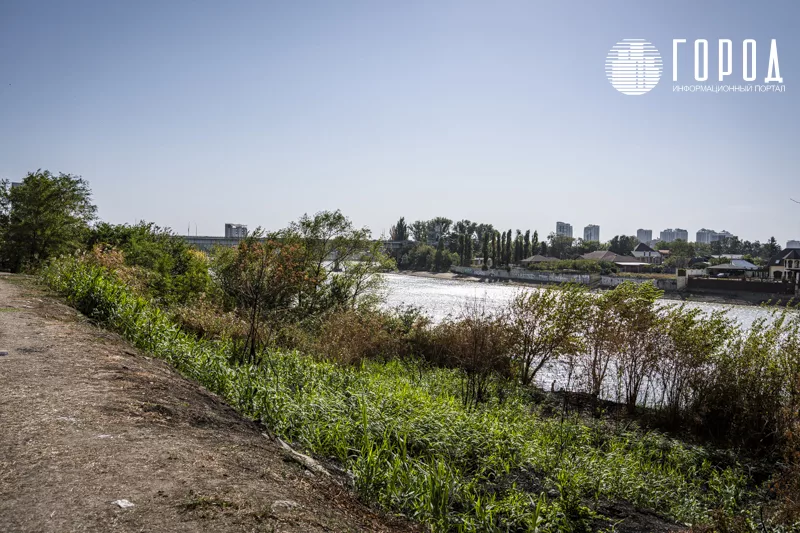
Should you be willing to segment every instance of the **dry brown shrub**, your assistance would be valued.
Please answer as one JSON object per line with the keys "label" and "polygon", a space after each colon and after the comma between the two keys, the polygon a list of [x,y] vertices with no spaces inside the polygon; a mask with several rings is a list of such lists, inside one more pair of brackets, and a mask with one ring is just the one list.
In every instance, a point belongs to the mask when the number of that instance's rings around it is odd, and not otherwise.
{"label": "dry brown shrub", "polygon": [[322,356],[344,364],[354,364],[366,359],[395,357],[398,347],[398,340],[390,332],[387,318],[384,314],[377,312],[362,312],[350,309],[331,313],[324,321],[316,341],[315,352]]}

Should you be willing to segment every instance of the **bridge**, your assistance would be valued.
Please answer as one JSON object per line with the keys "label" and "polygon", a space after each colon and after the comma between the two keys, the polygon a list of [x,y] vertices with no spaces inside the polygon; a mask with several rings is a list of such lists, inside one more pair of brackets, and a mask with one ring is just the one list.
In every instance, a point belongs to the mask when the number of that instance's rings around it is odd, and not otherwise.
{"label": "bridge", "polygon": [[243,238],[235,237],[205,236],[190,236],[176,235],[185,240],[190,245],[202,251],[210,251],[215,246],[236,247]]}
{"label": "bridge", "polygon": [[[208,236],[196,236],[176,235],[184,240],[190,245],[202,251],[209,251],[215,246],[236,247],[244,238],[234,237]],[[404,246],[408,245],[409,241],[388,241],[383,241],[385,251],[390,254],[399,250]]]}

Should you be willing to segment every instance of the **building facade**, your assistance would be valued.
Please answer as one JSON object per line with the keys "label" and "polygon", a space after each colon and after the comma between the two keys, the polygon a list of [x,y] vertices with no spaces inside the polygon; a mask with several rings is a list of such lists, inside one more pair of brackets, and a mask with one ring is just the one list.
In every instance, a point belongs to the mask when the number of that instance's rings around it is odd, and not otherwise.
{"label": "building facade", "polygon": [[225,223],[225,238],[237,238],[242,239],[247,237],[247,225],[239,224]]}
{"label": "building facade", "polygon": [[736,238],[736,236],[725,230],[718,232],[714,230],[703,228],[696,233],[696,242],[698,243],[709,244],[728,239]]}
{"label": "building facade", "polygon": [[647,244],[642,242],[637,245],[634,249],[632,255],[639,260],[651,264],[661,264],[663,261],[663,256],[659,252],[652,249]]}
{"label": "building facade", "polygon": [[775,280],[792,281],[797,282],[800,278],[800,248],[788,248],[783,250],[769,260],[769,276]]}
{"label": "building facade", "polygon": [[688,241],[688,231],[684,229],[677,228],[673,229],[669,228],[661,231],[659,240],[669,243],[678,240]]}
{"label": "building facade", "polygon": [[596,242],[600,242],[600,226],[591,224],[584,227],[584,233],[583,240],[587,242],[592,241]]}
{"label": "building facade", "polygon": [[714,235],[717,233],[713,230],[705,228],[701,228],[703,229],[698,230],[696,234],[696,242],[704,244],[710,244]]}
{"label": "building facade", "polygon": [[571,224],[559,221],[558,220],[556,228],[556,236],[563,236],[573,238],[573,229]]}
{"label": "building facade", "polygon": [[653,231],[649,229],[638,229],[636,234],[637,240],[641,243],[650,243],[652,240]]}

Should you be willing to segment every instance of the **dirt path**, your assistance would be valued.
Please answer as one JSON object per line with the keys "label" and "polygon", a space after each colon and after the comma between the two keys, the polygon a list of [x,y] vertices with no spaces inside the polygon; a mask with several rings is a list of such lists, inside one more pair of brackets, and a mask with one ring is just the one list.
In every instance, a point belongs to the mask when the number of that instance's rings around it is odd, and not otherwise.
{"label": "dirt path", "polygon": [[[163,362],[145,357],[115,335],[93,326],[74,310],[47,297],[21,277],[0,275],[0,349],[10,353],[0,357],[0,532],[134,531],[138,532],[251,531],[282,532],[411,531],[410,525],[384,517],[360,504],[347,491],[287,460],[276,444],[262,436],[262,428],[242,418],[213,395],[177,374]],[[124,498],[135,505],[125,509],[112,502]]]}

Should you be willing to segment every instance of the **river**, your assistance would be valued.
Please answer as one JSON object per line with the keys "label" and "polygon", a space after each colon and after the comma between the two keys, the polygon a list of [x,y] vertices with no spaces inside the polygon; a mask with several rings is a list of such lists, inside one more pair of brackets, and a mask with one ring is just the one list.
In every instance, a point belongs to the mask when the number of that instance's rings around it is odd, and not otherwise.
{"label": "river", "polygon": [[[457,316],[464,306],[479,298],[489,309],[503,307],[519,290],[536,290],[535,287],[504,283],[486,283],[453,279],[432,278],[390,273],[385,275],[386,305],[390,307],[409,305],[417,307],[426,312],[437,322],[450,315]],[[774,309],[754,306],[699,302],[686,302],[687,307],[696,307],[708,312],[721,309],[728,311],[728,316],[736,320],[745,328],[749,328],[755,320],[761,317],[770,317]],[[555,363],[546,365],[534,380],[545,389],[551,386],[570,388],[567,367],[562,364]],[[666,306],[672,304],[679,305],[676,301],[662,300]],[[603,396],[610,399],[614,399],[611,393],[604,391]]]}
{"label": "river", "polygon": [[[385,274],[387,303],[391,307],[406,305],[413,305],[425,311],[435,320],[441,320],[449,315],[457,315],[465,304],[476,299],[482,300],[488,308],[494,308],[504,305],[520,290],[530,290],[535,288],[505,283],[483,283],[472,281],[430,278],[391,273]],[[721,309],[728,310],[728,316],[739,322],[743,327],[748,328],[758,317],[769,317],[772,311],[767,308],[756,306],[698,302],[687,302],[687,307],[696,307],[708,312]],[[674,301],[664,300],[664,304],[678,304]]]}

